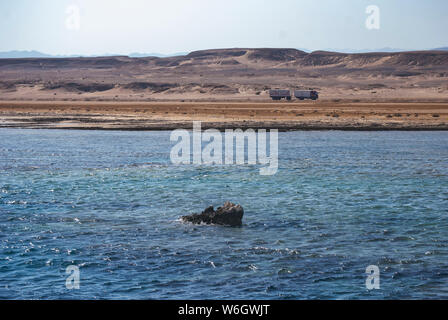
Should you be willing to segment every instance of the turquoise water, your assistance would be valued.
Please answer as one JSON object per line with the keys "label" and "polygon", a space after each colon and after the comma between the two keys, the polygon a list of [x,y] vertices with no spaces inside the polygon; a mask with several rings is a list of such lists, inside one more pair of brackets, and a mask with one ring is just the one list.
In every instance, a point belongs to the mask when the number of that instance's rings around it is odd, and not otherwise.
{"label": "turquoise water", "polygon": [[[169,159],[171,144],[168,132],[78,131],[0,129],[0,298],[17,299],[343,299],[448,298],[448,132],[340,132],[336,131],[279,133],[279,172],[273,176],[260,176],[257,167],[245,165],[210,166],[172,165]],[[244,227],[193,226],[179,222],[179,215],[200,211],[209,205],[219,205],[227,200],[242,204],[245,209]],[[366,268],[369,264],[380,267],[380,290],[366,290]],[[66,268],[70,265],[80,266],[80,290],[66,289]]]}

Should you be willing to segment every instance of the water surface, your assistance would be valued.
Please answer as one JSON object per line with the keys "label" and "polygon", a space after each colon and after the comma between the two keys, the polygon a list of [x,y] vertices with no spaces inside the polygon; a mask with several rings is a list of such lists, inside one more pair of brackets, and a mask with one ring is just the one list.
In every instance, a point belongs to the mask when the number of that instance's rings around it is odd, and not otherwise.
{"label": "water surface", "polygon": [[[288,132],[279,134],[279,172],[273,176],[260,176],[257,166],[172,165],[169,158],[170,149],[169,132],[80,131],[0,129],[0,298],[17,299],[351,299],[383,298],[387,299],[448,298],[448,132]],[[245,207],[244,227],[194,226],[182,223],[177,219],[183,214],[200,211],[211,204],[218,205],[228,199]],[[381,271],[380,290],[367,291],[365,268],[376,264]],[[80,290],[67,290],[65,269],[70,264],[80,266]]]}

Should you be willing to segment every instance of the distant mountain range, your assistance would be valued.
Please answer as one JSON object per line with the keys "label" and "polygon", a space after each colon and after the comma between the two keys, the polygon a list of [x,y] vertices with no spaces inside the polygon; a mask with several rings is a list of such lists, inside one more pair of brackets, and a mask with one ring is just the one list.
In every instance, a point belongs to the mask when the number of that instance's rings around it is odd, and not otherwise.
{"label": "distant mountain range", "polygon": [[53,57],[50,55],[46,54],[36,51],[10,51],[6,52],[0,52],[0,58],[42,58]]}
{"label": "distant mountain range", "polygon": [[[0,59],[3,58],[62,58],[85,57],[92,57],[119,56],[123,56],[123,54],[108,54],[108,53],[101,55],[54,55],[48,54],[33,50],[31,51],[25,51],[13,50],[15,51],[0,52]],[[335,50],[330,48],[324,50],[329,51],[333,51],[347,53],[357,53],[380,52],[397,52],[410,51],[406,50],[386,47],[385,48],[375,49],[367,49],[361,50],[351,49]],[[141,53],[136,52],[126,55],[129,57],[139,58],[142,57],[158,57],[163,58],[170,57],[183,56],[188,54],[188,52],[180,52],[171,54],[151,53]],[[441,48],[427,49],[432,50],[448,51],[448,47],[439,47]],[[301,48],[299,50],[310,53],[313,51]]]}
{"label": "distant mountain range", "polygon": [[[53,55],[44,53],[37,51],[21,51],[13,50],[15,51],[0,52],[0,58],[63,58],[84,57],[117,56],[123,56],[123,54],[111,54],[107,53],[102,55]],[[186,55],[189,53],[187,52],[181,52],[179,53],[170,54],[152,53],[132,53],[126,56],[133,57],[158,57],[162,58],[167,57],[172,57]]]}

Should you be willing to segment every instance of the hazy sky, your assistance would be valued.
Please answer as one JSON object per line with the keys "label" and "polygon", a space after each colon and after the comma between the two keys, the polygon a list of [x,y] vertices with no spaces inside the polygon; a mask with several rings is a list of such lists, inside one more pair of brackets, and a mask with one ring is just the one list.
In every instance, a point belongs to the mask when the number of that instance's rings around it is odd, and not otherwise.
{"label": "hazy sky", "polygon": [[[448,46],[448,1],[443,0],[267,0],[67,0],[0,0],[0,51],[19,50],[36,50],[52,54],[102,54],[109,53],[126,54],[134,52],[153,52],[164,53],[187,52],[202,49],[240,47],[279,47],[316,49],[371,49],[388,47],[406,49],[424,49]],[[366,8],[370,5],[376,5],[380,10],[380,29],[366,29]]]}

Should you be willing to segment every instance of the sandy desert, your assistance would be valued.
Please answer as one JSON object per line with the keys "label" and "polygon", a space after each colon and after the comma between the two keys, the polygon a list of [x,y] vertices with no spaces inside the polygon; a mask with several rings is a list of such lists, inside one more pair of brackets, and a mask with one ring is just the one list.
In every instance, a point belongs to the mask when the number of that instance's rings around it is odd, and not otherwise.
{"label": "sandy desert", "polygon": [[[191,127],[191,120],[203,121],[205,126],[220,128],[233,127],[260,127],[285,129],[353,129],[357,130],[418,129],[444,130],[448,128],[448,51],[419,51],[409,52],[349,54],[319,51],[308,53],[294,49],[217,49],[192,52],[186,56],[133,58],[125,57],[0,59],[0,127],[115,129],[151,130]],[[269,96],[270,88],[318,90],[320,96],[318,101],[271,102]]]}

